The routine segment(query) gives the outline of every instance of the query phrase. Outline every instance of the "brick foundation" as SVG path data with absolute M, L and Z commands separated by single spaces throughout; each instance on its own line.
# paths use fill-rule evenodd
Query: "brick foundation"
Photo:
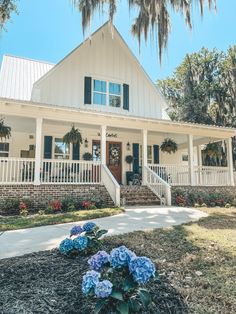
M 114 206 L 113 202 L 105 187 L 101 185 L 68 185 L 42 185 L 38 186 L 30 185 L 12 185 L 0 186 L 0 206 L 3 204 L 5 199 L 14 198 L 22 199 L 26 197 L 30 199 L 32 203 L 33 209 L 41 209 L 45 207 L 45 205 L 49 199 L 57 199 L 61 200 L 66 196 L 72 196 L 78 199 L 78 201 L 82 201 L 94 199 L 101 200 L 103 201 L 103 203 L 110 207 Z

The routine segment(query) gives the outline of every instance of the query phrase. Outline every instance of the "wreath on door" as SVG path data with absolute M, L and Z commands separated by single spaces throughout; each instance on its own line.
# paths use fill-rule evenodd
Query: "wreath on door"
M 119 159 L 119 149 L 114 147 L 113 146 L 110 150 L 110 155 L 114 161 L 118 161 Z

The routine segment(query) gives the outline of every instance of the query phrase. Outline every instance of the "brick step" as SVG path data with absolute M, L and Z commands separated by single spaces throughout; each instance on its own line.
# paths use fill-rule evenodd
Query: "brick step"
M 154 205 L 160 205 L 160 201 L 158 197 L 146 186 L 122 186 L 121 189 L 121 200 L 124 199 L 126 205 L 134 206 L 138 206 L 149 205 L 149 206 Z

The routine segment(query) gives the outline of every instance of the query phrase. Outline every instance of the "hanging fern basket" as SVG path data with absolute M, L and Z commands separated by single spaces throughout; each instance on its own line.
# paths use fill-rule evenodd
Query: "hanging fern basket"
M 83 143 L 82 136 L 78 128 L 77 130 L 73 124 L 72 127 L 70 131 L 64 135 L 63 140 L 63 142 L 69 145 L 70 144 L 81 144 Z
M 173 140 L 169 138 L 165 138 L 163 142 L 160 147 L 161 151 L 164 152 L 171 154 L 171 153 L 175 153 L 178 149 L 177 143 Z
M 0 119 L 0 137 L 1 141 L 3 139 L 9 139 L 11 135 L 11 127 L 5 125 L 5 124 L 3 119 Z

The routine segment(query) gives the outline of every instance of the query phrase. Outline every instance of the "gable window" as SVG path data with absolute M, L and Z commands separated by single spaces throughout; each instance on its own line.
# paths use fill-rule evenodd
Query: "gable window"
M 97 80 L 93 80 L 93 104 L 102 105 L 106 105 L 107 88 L 107 84 L 106 81 Z
M 0 157 L 9 157 L 9 143 L 0 142 Z
M 116 83 L 109 83 L 109 106 L 116 107 L 121 107 L 121 85 Z
M 56 138 L 55 137 L 54 146 L 54 158 L 57 159 L 69 159 L 70 157 L 70 145 L 63 143 L 62 139 Z

